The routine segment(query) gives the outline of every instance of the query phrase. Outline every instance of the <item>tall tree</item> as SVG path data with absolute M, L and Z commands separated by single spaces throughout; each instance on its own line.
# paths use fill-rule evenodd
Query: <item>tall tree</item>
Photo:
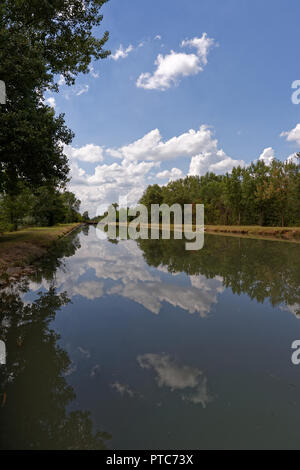
M 67 85 L 72 85 L 78 73 L 88 73 L 91 61 L 106 58 L 110 52 L 103 49 L 108 37 L 107 31 L 99 38 L 95 36 L 95 28 L 101 24 L 102 19 L 101 8 L 107 0 L 21 0 L 2 0 L 0 7 L 0 78 L 6 83 L 7 101 L 5 105 L 0 107 L 0 189 L 13 193 L 17 187 L 16 181 L 21 179 L 32 185 L 65 183 L 68 171 L 67 159 L 63 153 L 63 145 L 71 142 L 73 135 L 65 126 L 63 115 L 55 117 L 52 109 L 42 103 L 43 95 L 46 89 L 58 90 L 57 77 L 62 74 Z

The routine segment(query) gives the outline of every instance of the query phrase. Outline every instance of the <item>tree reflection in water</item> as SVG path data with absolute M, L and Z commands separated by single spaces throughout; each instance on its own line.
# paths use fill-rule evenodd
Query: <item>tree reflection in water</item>
M 210 279 L 220 276 L 224 286 L 230 288 L 235 295 L 245 293 L 252 299 L 256 299 L 259 303 L 268 298 L 273 307 L 282 303 L 288 306 L 297 306 L 295 314 L 300 317 L 300 252 L 298 244 L 273 241 L 247 239 L 223 236 L 209 235 L 205 237 L 205 244 L 203 249 L 195 252 L 185 250 L 184 240 L 137 240 L 138 244 L 148 265 L 156 267 L 163 265 L 172 273 L 183 272 L 189 275 L 203 275 Z
M 110 437 L 107 433 L 95 432 L 89 412 L 79 410 L 68 413 L 66 408 L 75 398 L 74 390 L 67 383 L 64 375 L 69 369 L 71 362 L 66 352 L 58 345 L 59 335 L 49 327 L 57 312 L 70 301 L 65 293 L 58 294 L 52 284 L 46 293 L 39 292 L 37 299 L 31 303 L 22 300 L 28 289 L 28 280 L 21 285 L 10 286 L 0 293 L 0 311 L 1 339 L 5 341 L 7 352 L 7 364 L 0 366 L 0 449 L 106 449 L 105 442 Z M 61 257 L 73 255 L 79 246 L 77 235 L 67 238 L 55 248 L 55 253 L 50 253 L 41 274 L 49 280 L 53 277 L 56 269 L 62 262 Z

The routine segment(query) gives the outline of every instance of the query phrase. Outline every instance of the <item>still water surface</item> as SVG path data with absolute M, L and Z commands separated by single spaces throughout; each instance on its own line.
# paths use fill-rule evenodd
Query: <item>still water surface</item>
M 0 294 L 0 339 L 5 339 L 8 354 L 6 366 L 0 366 L 0 448 L 31 448 L 186 449 L 263 448 L 300 448 L 300 368 L 291 363 L 291 343 L 300 336 L 300 248 L 298 244 L 206 235 L 204 249 L 198 252 L 187 252 L 181 240 L 142 241 L 98 240 L 95 227 L 87 227 L 63 240 L 42 263 L 39 273 L 22 286 L 13 286 Z

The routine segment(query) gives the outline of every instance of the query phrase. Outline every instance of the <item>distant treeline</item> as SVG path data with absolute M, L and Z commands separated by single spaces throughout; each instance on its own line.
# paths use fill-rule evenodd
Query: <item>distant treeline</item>
M 170 182 L 166 186 L 152 185 L 148 186 L 139 202 L 147 207 L 149 212 L 151 204 L 167 204 L 171 206 L 176 203 L 181 205 L 188 204 L 205 204 L 205 223 L 213 225 L 251 225 L 274 226 L 300 226 L 300 154 L 297 154 L 297 158 L 284 162 L 274 159 L 269 166 L 260 160 L 245 168 L 235 167 L 230 174 L 218 175 L 209 172 L 204 176 L 189 176 L 185 178 Z
M 60 223 L 68 223 L 86 221 L 89 219 L 87 211 L 82 216 L 79 211 L 80 206 L 80 202 L 72 192 L 64 190 L 59 190 L 52 186 L 40 186 L 34 190 L 29 187 L 19 183 L 18 191 L 14 194 L 4 193 L 0 194 L 0 232 L 9 231 L 13 231 L 23 227 L 36 225 L 41 226 L 51 226 Z

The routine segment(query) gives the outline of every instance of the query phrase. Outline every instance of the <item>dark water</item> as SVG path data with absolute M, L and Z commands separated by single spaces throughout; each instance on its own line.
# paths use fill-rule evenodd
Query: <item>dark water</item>
M 182 241 L 137 241 L 99 240 L 92 226 L 68 237 L 44 261 L 39 273 L 26 284 L 2 291 L 0 298 L 0 338 L 6 342 L 8 356 L 6 366 L 0 365 L 0 448 L 64 449 L 73 448 L 152 449 L 300 448 L 300 367 L 291 363 L 291 343 L 300 337 L 300 246 L 296 244 L 205 235 L 205 248 L 198 252 L 186 252 Z

